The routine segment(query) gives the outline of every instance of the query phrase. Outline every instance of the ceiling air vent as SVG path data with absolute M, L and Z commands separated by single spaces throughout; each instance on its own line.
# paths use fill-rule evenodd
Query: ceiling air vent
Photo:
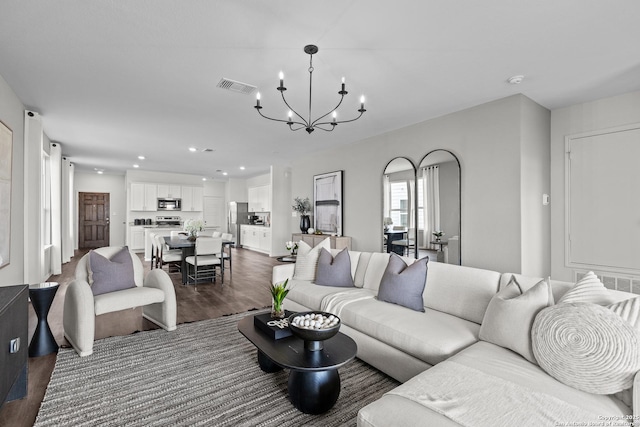
M 222 78 L 217 85 L 217 87 L 227 90 L 248 95 L 252 94 L 258 87 L 244 83 L 225 78 Z

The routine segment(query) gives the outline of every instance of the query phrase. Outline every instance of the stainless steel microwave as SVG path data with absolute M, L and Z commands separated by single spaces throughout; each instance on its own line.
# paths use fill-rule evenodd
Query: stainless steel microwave
M 164 198 L 158 198 L 157 211 L 181 211 L 181 199 L 177 198 L 170 198 L 172 199 Z

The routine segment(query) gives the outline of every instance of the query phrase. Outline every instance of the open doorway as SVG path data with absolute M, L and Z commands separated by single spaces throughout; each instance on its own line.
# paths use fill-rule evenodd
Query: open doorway
M 96 248 L 110 245 L 109 236 L 109 216 L 110 208 L 109 204 L 110 200 L 109 193 L 93 193 L 79 192 L 79 222 L 78 227 L 79 233 L 79 248 Z

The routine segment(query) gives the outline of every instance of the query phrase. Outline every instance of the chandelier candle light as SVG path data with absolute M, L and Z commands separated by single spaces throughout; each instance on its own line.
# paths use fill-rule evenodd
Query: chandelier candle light
M 338 93 L 341 97 L 337 105 L 332 110 L 312 121 L 312 74 L 314 70 L 312 63 L 314 54 L 318 53 L 318 47 L 314 45 L 308 45 L 304 47 L 304 52 L 310 55 L 309 78 L 309 106 L 308 119 L 304 118 L 289 105 L 285 98 L 284 93 L 287 89 L 284 86 L 284 75 L 281 71 L 279 75 L 280 84 L 277 90 L 280 91 L 283 101 L 289 109 L 287 120 L 277 119 L 266 116 L 260 111 L 263 108 L 260 102 L 261 98 L 260 93 L 257 93 L 257 98 L 255 108 L 262 117 L 271 120 L 286 123 L 293 132 L 304 128 L 310 135 L 316 128 L 326 131 L 333 131 L 338 124 L 350 122 L 354 121 L 360 118 L 366 110 L 364 107 L 364 95 L 360 100 L 361 104 L 359 110 L 357 110 L 360 114 L 353 119 L 347 120 L 337 120 L 337 109 L 341 104 L 345 95 L 348 93 L 345 89 L 345 77 L 342 78 L 341 89 Z M 331 121 L 321 121 L 331 114 L 332 116 Z M 297 117 L 294 121 L 294 113 Z

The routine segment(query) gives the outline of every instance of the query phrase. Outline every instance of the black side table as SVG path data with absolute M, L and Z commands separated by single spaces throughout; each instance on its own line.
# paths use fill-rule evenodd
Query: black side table
M 57 282 L 44 282 L 46 283 L 33 284 L 29 285 L 29 296 L 38 319 L 37 326 L 29 347 L 29 357 L 38 357 L 58 351 L 58 345 L 50 329 L 47 319 L 48 314 L 52 303 L 59 286 Z

